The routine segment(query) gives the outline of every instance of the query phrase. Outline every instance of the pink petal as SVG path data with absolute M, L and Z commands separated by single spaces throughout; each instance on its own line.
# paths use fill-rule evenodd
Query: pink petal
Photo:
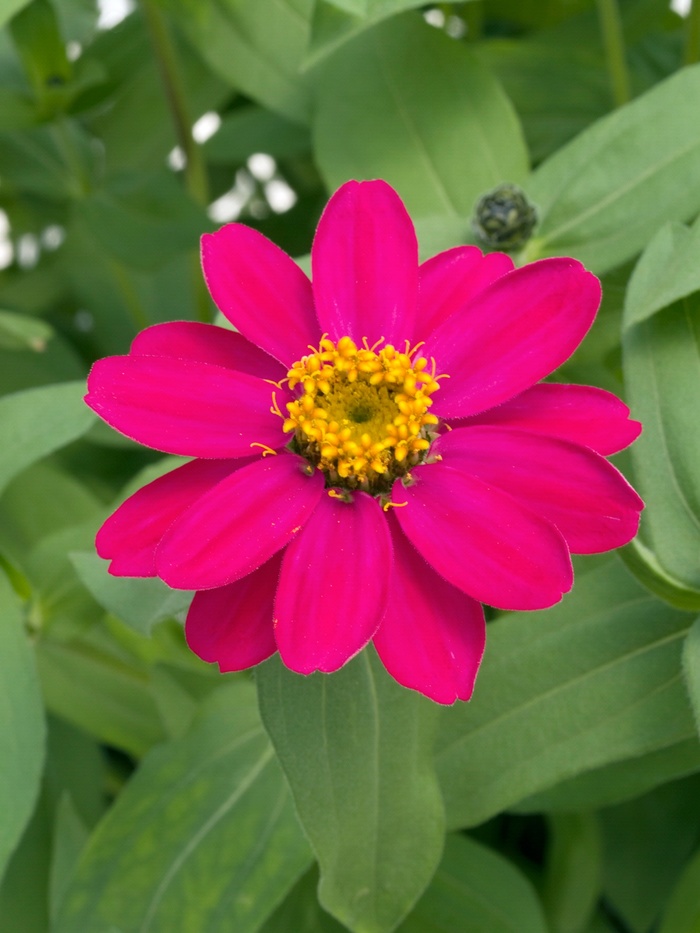
M 242 579 L 226 586 L 196 593 L 186 618 L 185 633 L 189 647 L 204 661 L 217 663 L 222 672 L 239 671 L 257 665 L 275 653 L 276 646 L 272 621 L 274 594 L 279 576 L 281 557 L 279 552 L 258 569 Z
M 231 223 L 212 234 L 203 235 L 201 245 L 203 272 L 211 295 L 218 308 L 247 339 L 280 361 L 288 368 L 306 352 L 309 344 L 318 344 L 319 329 L 314 310 L 311 285 L 306 275 L 286 253 L 256 230 L 238 223 Z
M 412 337 L 416 313 L 418 270 L 418 247 L 413 225 L 398 194 L 384 181 L 351 182 L 342 186 L 331 198 L 320 220 L 312 248 L 313 287 L 320 327 L 334 340 L 347 335 L 357 342 L 366 337 L 371 345 L 380 338 L 403 348 L 406 340 Z
M 105 521 L 96 536 L 96 549 L 101 558 L 111 559 L 109 573 L 118 576 L 150 577 L 155 575 L 155 549 L 170 525 L 202 495 L 231 473 L 251 461 L 247 460 L 194 460 L 156 479 L 133 494 Z
M 472 299 L 494 281 L 512 270 L 515 266 L 509 256 L 498 252 L 484 255 L 476 246 L 460 246 L 440 253 L 422 264 L 419 269 L 419 290 L 418 317 L 415 333 L 418 338 L 429 336 L 445 320 L 452 314 L 463 309 Z
M 355 493 L 351 504 L 324 495 L 298 538 L 292 542 L 285 553 L 275 604 L 275 635 L 281 658 L 290 669 L 305 674 L 318 670 L 329 672 L 337 670 L 364 647 L 373 636 L 385 611 L 392 560 L 391 539 L 379 502 L 364 493 Z
M 480 604 L 438 576 L 420 556 L 392 521 L 392 538 L 394 550 L 394 562 L 387 610 L 374 639 L 374 644 L 386 669 L 398 682 L 427 696 L 438 703 L 451 704 L 458 700 L 469 700 L 473 691 L 474 683 L 484 651 L 486 632 L 483 610 Z
M 599 388 L 589 386 L 542 383 L 533 386 L 509 401 L 487 411 L 460 422 L 459 426 L 483 424 L 520 428 L 529 432 L 562 438 L 589 447 L 606 456 L 624 449 L 638 437 L 642 427 L 640 423 L 629 418 L 629 408 L 615 395 Z
M 323 492 L 323 477 L 317 470 L 311 477 L 303 473 L 305 462 L 298 456 L 285 453 L 251 463 L 225 479 L 195 502 L 167 531 L 156 552 L 156 567 L 158 575 L 173 588 L 198 590 L 224 586 L 240 579 L 260 567 L 296 535 L 316 507 Z
M 88 394 L 84 400 L 107 423 L 133 440 L 166 453 L 207 458 L 234 458 L 251 455 L 253 442 L 277 448 L 287 443 L 288 437 L 282 433 L 283 419 L 270 411 L 273 391 L 282 405 L 286 393 L 253 376 L 210 364 L 168 357 L 116 356 L 96 361 L 88 378 Z
M 421 554 L 445 579 L 477 600 L 502 609 L 535 609 L 548 607 L 558 602 L 574 583 L 568 549 L 561 534 L 553 525 L 525 507 L 508 495 L 445 463 L 438 462 L 413 469 L 414 484 L 406 489 L 399 479 L 393 485 L 392 500 L 407 507 L 396 508 L 396 517 L 403 531 Z
M 552 258 L 532 263 L 501 277 L 474 298 L 463 311 L 453 314 L 441 324 L 422 349 L 420 354 L 437 359 L 437 372 L 449 374 L 435 398 L 433 412 L 443 418 L 467 417 L 499 404 L 528 388 L 558 367 L 573 353 L 592 324 L 600 301 L 600 283 L 576 260 Z
M 174 357 L 222 366 L 265 379 L 279 382 L 287 373 L 281 364 L 238 333 L 209 324 L 185 321 L 156 324 L 140 332 L 131 344 L 131 355 L 148 355 Z
M 576 553 L 595 553 L 613 549 L 628 543 L 637 532 L 643 502 L 621 474 L 604 458 L 590 449 L 561 439 L 534 435 L 523 431 L 487 426 L 475 426 L 455 430 L 439 438 L 432 449 L 442 457 L 444 465 L 452 466 L 504 491 L 556 526 L 564 537 L 570 550 Z

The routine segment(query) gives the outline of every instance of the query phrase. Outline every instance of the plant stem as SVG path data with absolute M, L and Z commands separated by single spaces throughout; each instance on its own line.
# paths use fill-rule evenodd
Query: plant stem
M 602 35 L 613 97 L 616 106 L 620 106 L 631 100 L 630 83 L 625 54 L 624 38 L 621 19 L 617 0 L 597 0 Z
M 692 0 L 686 23 L 686 36 L 684 60 L 686 65 L 690 65 L 700 61 L 700 0 Z
M 171 113 L 177 139 L 186 159 L 184 172 L 187 189 L 194 200 L 203 207 L 207 207 L 209 200 L 208 183 L 205 164 L 199 147 L 192 136 L 190 119 L 184 86 L 179 69 L 176 50 L 172 40 L 168 26 L 162 12 L 154 0 L 142 0 L 142 7 L 166 97 Z
M 177 140 L 185 156 L 184 174 L 186 187 L 193 200 L 205 209 L 209 204 L 210 196 L 206 165 L 199 146 L 192 136 L 191 120 L 175 47 L 165 18 L 156 0 L 140 0 L 174 126 Z M 201 273 L 198 257 L 193 255 L 191 263 L 193 274 L 193 294 L 196 319 L 206 323 L 212 319 L 208 294 Z

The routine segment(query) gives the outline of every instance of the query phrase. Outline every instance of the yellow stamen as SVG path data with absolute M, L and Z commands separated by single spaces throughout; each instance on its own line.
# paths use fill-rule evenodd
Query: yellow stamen
M 404 352 L 381 339 L 370 347 L 366 337 L 358 344 L 347 335 L 335 342 L 323 335 L 318 347 L 295 363 L 286 375 L 289 388 L 296 391 L 294 400 L 286 404 L 286 413 L 281 412 L 273 393 L 273 409 L 283 420 L 283 432 L 294 433 L 293 448 L 326 475 L 328 485 L 350 490 L 359 489 L 378 495 L 387 494 L 394 480 L 425 459 L 436 432 L 437 417 L 428 412 L 433 402 L 431 396 L 440 388 L 434 359 L 431 372 L 426 357 L 415 357 L 423 343 L 412 346 L 406 340 Z
M 262 456 L 264 457 L 268 455 L 277 455 L 277 451 L 267 445 L 258 442 L 254 442 L 250 444 L 250 448 L 257 447 L 262 448 Z
M 404 507 L 409 504 L 406 502 L 400 503 L 396 503 L 392 501 L 386 501 L 382 507 L 384 512 L 388 512 L 390 508 L 397 508 Z

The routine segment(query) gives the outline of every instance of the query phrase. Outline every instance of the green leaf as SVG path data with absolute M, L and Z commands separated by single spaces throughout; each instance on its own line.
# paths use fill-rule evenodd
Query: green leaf
M 47 117 L 58 111 L 64 86 L 71 80 L 72 68 L 66 53 L 66 44 L 61 34 L 58 19 L 53 6 L 48 0 L 33 0 L 10 22 L 10 31 L 28 77 Z
M 509 614 L 489 624 L 489 644 L 472 701 L 443 711 L 437 763 L 450 827 L 475 825 L 532 794 L 585 771 L 672 745 L 689 738 L 695 731 L 680 677 L 680 654 L 683 637 L 692 617 L 660 602 L 641 588 L 615 558 L 578 577 L 573 592 L 558 606 L 546 611 Z
M 48 928 L 49 911 L 47 891 L 50 866 L 52 818 L 50 807 L 42 794 L 18 846 L 9 862 L 0 889 L 0 918 L 3 933 L 44 933 Z
M 616 804 L 638 796 L 666 782 L 700 771 L 700 747 L 694 737 L 668 747 L 587 772 L 565 781 L 550 789 L 521 801 L 514 809 L 518 812 L 529 813 L 539 813 L 543 811 L 562 812 L 583 809 L 595 809 Z
M 49 898 L 51 917 L 55 919 L 66 889 L 69 883 L 80 855 L 84 848 L 89 836 L 89 831 L 77 812 L 70 796 L 66 792 L 59 802 L 56 813 L 50 873 L 50 881 Z
M 67 644 L 45 641 L 40 642 L 37 658 L 44 696 L 49 710 L 101 741 L 139 757 L 166 736 L 150 687 L 148 675 L 142 668 L 132 665 L 83 641 L 77 640 Z
M 319 906 L 316 892 L 318 881 L 318 871 L 315 865 L 301 880 L 273 914 L 260 929 L 260 933 L 332 933 L 344 933 L 348 928 L 340 924 Z
M 700 65 L 684 69 L 624 107 L 603 118 L 541 165 L 526 186 L 530 199 L 539 207 L 541 222 L 536 238 L 531 240 L 525 253 L 528 259 L 551 255 L 572 255 L 599 274 L 622 263 L 640 251 L 656 229 L 669 220 L 688 220 L 700 210 L 700 124 L 695 118 L 700 106 Z
M 700 590 L 685 585 L 663 568 L 652 551 L 646 547 L 639 536 L 626 546 L 620 549 L 619 554 L 627 567 L 643 585 L 656 595 L 677 608 L 689 611 L 700 611 Z
M 579 933 L 591 918 L 601 890 L 602 858 L 602 845 L 599 825 L 595 815 L 588 813 L 567 813 L 550 816 L 548 821 L 549 843 L 547 854 L 547 867 L 543 895 L 545 909 L 552 933 Z
M 700 439 L 697 432 L 697 399 L 700 393 L 700 292 L 680 301 L 625 331 L 623 335 L 624 368 L 628 400 L 635 414 L 644 423 L 644 430 L 631 452 L 637 486 L 646 503 L 641 526 L 642 542 L 654 555 L 662 571 L 682 588 L 700 591 L 700 566 L 696 557 L 700 546 L 700 486 L 697 469 L 700 453 Z
M 186 611 L 192 598 L 192 592 L 171 589 L 157 579 L 133 579 L 110 576 L 107 569 L 108 563 L 93 553 L 73 553 L 70 557 L 80 579 L 99 603 L 105 608 L 140 633 L 148 634 L 156 623 L 170 617 L 176 616 Z
M 28 4 L 29 0 L 0 0 L 0 26 L 2 26 L 13 16 L 24 7 Z
M 131 267 L 143 270 L 155 268 L 172 259 L 173 255 L 196 248 L 201 234 L 209 226 L 206 215 L 188 196 L 170 171 L 144 173 L 125 173 L 111 180 L 108 186 L 91 197 L 83 200 L 76 207 L 76 218 L 107 254 Z
M 444 856 L 433 881 L 409 917 L 399 928 L 398 933 L 548 933 L 541 906 L 531 884 L 510 861 L 465 835 L 447 835 Z
M 684 644 L 682 660 L 684 677 L 699 734 L 700 734 L 700 619 L 697 619 L 690 628 Z
M 693 226 L 689 228 L 681 223 L 670 223 L 661 228 L 651 241 L 640 258 L 631 277 L 626 297 L 623 324 L 628 327 L 648 319 L 655 313 L 700 290 L 700 269 L 696 258 L 700 252 L 700 219 Z
M 183 31 L 215 73 L 248 96 L 272 110 L 300 122 L 308 122 L 310 105 L 307 81 L 298 73 L 308 42 L 310 17 L 313 6 L 312 0 L 258 0 L 254 3 L 242 3 L 237 0 L 218 0 L 214 3 L 200 4 L 182 0 L 167 0 L 167 6 Z
M 307 61 L 307 65 L 316 62 L 368 27 L 401 12 L 425 6 L 422 0 L 326 0 L 322 2 L 318 1 L 314 9 Z
M 700 889 L 700 850 L 686 866 L 672 894 L 658 933 L 696 933 L 700 928 L 700 897 L 698 893 Z
M 90 840 L 64 898 L 54 933 L 82 933 L 118 927 L 121 933 L 169 933 L 176 929 L 201 929 L 211 933 L 254 933 L 310 864 L 309 848 L 298 825 L 285 781 L 257 716 L 251 685 L 239 682 L 220 689 L 204 704 L 192 728 L 183 738 L 163 744 L 146 758 Z
M 412 215 L 470 216 L 478 196 L 503 181 L 520 182 L 527 171 L 527 156 L 517 117 L 499 83 L 465 44 L 456 42 L 424 22 L 418 14 L 407 14 L 368 30 L 338 51 L 321 69 L 316 77 L 317 99 L 313 128 L 317 162 L 328 187 L 333 190 L 349 178 L 383 178 L 398 189 Z
M 355 933 L 382 933 L 393 929 L 411 908 L 432 877 L 439 860 L 443 842 L 443 811 L 431 756 L 437 707 L 426 699 L 397 685 L 386 673 L 373 651 L 366 650 L 336 673 L 302 677 L 286 669 L 276 657 L 259 668 L 257 676 L 261 713 L 293 792 L 299 815 L 320 863 L 321 875 L 319 898 L 323 907 Z
M 0 656 L 2 660 L 3 674 L 0 680 L 0 760 L 3 764 L 0 770 L 0 877 L 30 817 L 36 803 L 45 752 L 45 725 L 39 685 L 31 649 L 25 632 L 18 602 L 4 574 L 0 571 Z
M 0 311 L 0 348 L 14 350 L 28 349 L 37 352 L 43 351 L 54 333 L 53 328 L 42 320 L 28 315 L 4 311 Z
M 652 928 L 667 904 L 678 875 L 697 845 L 697 829 L 700 819 L 700 777 L 696 776 L 665 785 L 639 799 L 604 811 L 601 816 L 605 857 L 604 884 L 605 898 L 630 929 L 644 933 Z
M 0 453 L 0 490 L 18 473 L 34 462 L 83 435 L 94 422 L 94 414 L 83 404 L 82 397 L 86 389 L 83 382 L 73 382 L 59 385 L 30 389 L 0 398 L 0 433 L 4 441 Z

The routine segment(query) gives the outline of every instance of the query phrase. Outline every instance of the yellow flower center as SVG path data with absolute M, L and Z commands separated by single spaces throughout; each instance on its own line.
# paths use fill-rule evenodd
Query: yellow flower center
M 405 476 L 410 468 L 423 460 L 430 446 L 438 419 L 429 412 L 433 394 L 440 388 L 433 367 L 429 372 L 427 359 L 416 356 L 418 347 L 401 352 L 389 344 L 381 348 L 356 345 L 347 335 L 336 343 L 326 338 L 321 340 L 319 348 L 295 363 L 286 376 L 290 389 L 301 388 L 300 396 L 288 404 L 283 431 L 294 432 L 292 446 L 314 466 L 325 473 L 328 485 L 363 490 L 379 496 L 387 493 L 396 477 Z

